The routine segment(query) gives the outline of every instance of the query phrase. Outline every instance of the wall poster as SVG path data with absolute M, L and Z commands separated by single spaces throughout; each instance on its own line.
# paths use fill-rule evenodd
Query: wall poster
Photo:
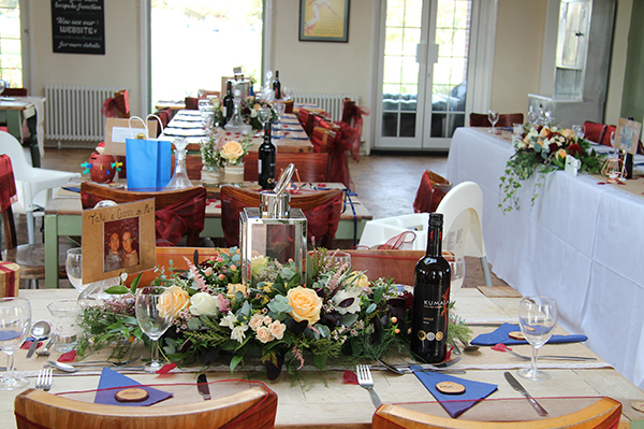
M 52 29 L 53 53 L 71 53 L 82 54 L 105 55 L 105 33 L 104 0 L 51 0 Z

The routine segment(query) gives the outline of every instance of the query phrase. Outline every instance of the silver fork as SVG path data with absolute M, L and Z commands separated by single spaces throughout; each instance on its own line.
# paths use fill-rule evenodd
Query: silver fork
M 382 403 L 379 397 L 373 388 L 374 384 L 372 376 L 369 367 L 365 365 L 357 365 L 357 376 L 358 382 L 360 386 L 366 389 L 370 392 L 372 402 L 376 408 L 379 408 Z
M 40 357 L 46 357 L 50 356 L 49 348 L 51 347 L 53 343 L 53 339 L 51 339 L 42 350 L 38 350 L 36 351 L 36 355 Z
M 35 387 L 44 391 L 48 391 L 51 389 L 53 381 L 53 370 L 50 368 L 44 368 L 39 371 Z

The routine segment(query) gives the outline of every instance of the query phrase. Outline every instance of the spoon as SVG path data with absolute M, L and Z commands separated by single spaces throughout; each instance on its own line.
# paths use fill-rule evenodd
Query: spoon
M 47 321 L 41 320 L 34 324 L 31 329 L 31 334 L 34 339 L 30 347 L 26 357 L 28 358 L 32 357 L 41 339 L 47 337 L 51 330 L 51 326 Z
M 79 369 L 73 365 L 65 363 L 54 361 L 48 361 L 47 364 L 61 371 L 69 373 L 74 373 L 79 371 Z M 121 370 L 142 371 L 144 370 L 144 366 L 136 366 L 132 367 L 114 367 L 109 369 L 117 371 Z M 99 364 L 96 366 L 100 368 Z M 84 367 L 83 369 L 88 368 Z

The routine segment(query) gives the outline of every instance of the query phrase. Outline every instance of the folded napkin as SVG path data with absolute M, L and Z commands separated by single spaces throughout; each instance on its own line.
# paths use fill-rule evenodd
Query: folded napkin
M 498 389 L 498 385 L 472 381 L 440 373 L 436 372 L 426 372 L 418 371 L 414 373 L 419 380 L 430 392 L 434 397 L 449 414 L 454 419 L 475 405 L 481 400 L 485 398 Z M 445 394 L 441 393 L 437 390 L 436 385 L 442 382 L 454 382 L 463 385 L 466 389 L 464 393 L 460 394 Z M 412 366 L 411 368 L 418 369 L 421 368 Z
M 136 406 L 148 406 L 167 399 L 174 394 L 166 392 L 157 389 L 145 386 L 126 376 L 108 368 L 103 368 L 98 388 L 94 402 L 109 405 Z M 120 402 L 115 399 L 115 394 L 120 390 L 113 388 L 124 387 L 129 387 L 131 386 L 138 386 L 142 389 L 147 391 L 149 396 L 145 401 L 139 402 Z
M 519 325 L 505 323 L 494 331 L 489 333 L 479 335 L 470 342 L 472 345 L 483 346 L 493 346 L 500 343 L 507 345 L 515 345 L 528 344 L 528 342 L 524 340 L 515 340 L 507 336 L 509 333 L 515 331 L 520 331 Z M 584 335 L 575 334 L 571 335 L 553 335 L 547 343 L 551 344 L 562 343 L 585 342 L 588 338 Z

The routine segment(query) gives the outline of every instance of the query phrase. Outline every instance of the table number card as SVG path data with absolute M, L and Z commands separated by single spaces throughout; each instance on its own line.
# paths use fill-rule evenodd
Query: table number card
M 108 207 L 87 210 L 83 211 L 83 223 L 82 227 L 83 235 L 83 283 L 85 284 L 119 276 L 122 272 L 129 273 L 137 272 L 154 268 L 156 260 L 155 249 L 155 202 L 153 198 L 145 200 Z
M 634 156 L 637 152 L 639 139 L 642 127 L 642 123 L 631 120 L 620 118 L 615 132 L 614 147 L 617 149 L 622 150 Z
M 575 177 L 578 173 L 579 168 L 581 168 L 581 160 L 577 159 L 570 155 L 566 155 L 565 171 L 569 174 Z

